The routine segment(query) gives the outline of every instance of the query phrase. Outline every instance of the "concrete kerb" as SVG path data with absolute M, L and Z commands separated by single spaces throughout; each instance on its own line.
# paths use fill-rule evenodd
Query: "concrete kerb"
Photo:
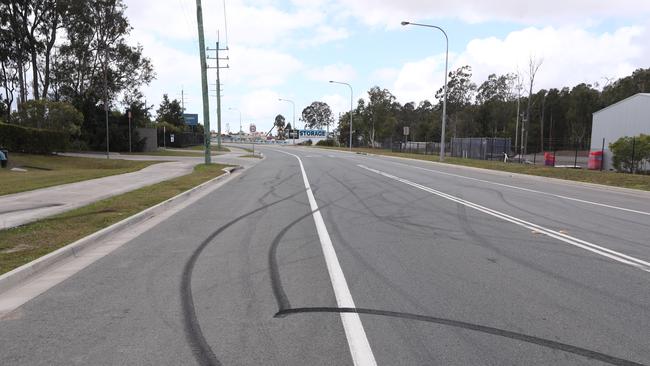
M 619 193 L 628 194 L 637 196 L 642 195 L 646 196 L 650 198 L 650 192 L 644 190 L 606 185 L 594 183 L 576 181 L 558 178 L 527 174 L 475 167 L 449 163 L 444 163 L 433 161 L 394 156 L 361 152 L 354 152 L 339 150 L 325 149 L 318 147 L 312 147 L 326 151 L 336 151 L 350 154 L 389 158 L 414 162 L 428 163 L 434 165 L 475 171 L 483 173 L 491 173 L 504 176 L 526 178 L 541 181 L 546 181 L 550 180 L 555 183 L 573 186 L 579 186 L 611 191 Z
M 225 173 L 199 185 L 129 217 L 112 225 L 54 251 L 4 274 L 0 275 L 0 294 L 14 287 L 49 268 L 71 257 L 76 257 L 79 252 L 89 247 L 105 238 L 130 226 L 143 222 L 168 209 L 183 202 L 192 196 L 206 189 L 213 183 L 229 176 L 241 166 L 223 168 Z

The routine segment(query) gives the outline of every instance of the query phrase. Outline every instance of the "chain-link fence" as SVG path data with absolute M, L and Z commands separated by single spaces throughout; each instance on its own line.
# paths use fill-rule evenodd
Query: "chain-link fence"
M 409 153 L 416 154 L 423 154 L 428 155 L 439 154 L 440 150 L 440 143 L 434 142 L 405 142 L 393 142 L 391 148 L 393 152 Z M 446 144 L 446 150 L 451 145 Z
M 456 157 L 485 160 L 504 160 L 505 155 L 511 155 L 511 140 L 506 138 L 490 138 L 482 137 L 480 138 L 452 138 L 451 145 L 451 156 Z

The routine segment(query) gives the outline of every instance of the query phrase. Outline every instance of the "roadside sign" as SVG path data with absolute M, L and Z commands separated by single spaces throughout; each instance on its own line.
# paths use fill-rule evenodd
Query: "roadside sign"
M 408 126 L 404 126 L 403 129 L 403 133 L 406 137 L 407 136 L 410 134 L 410 127 Z
M 170 134 L 170 141 L 172 144 L 175 140 L 175 136 L 174 134 Z
M 251 133 L 255 133 L 256 131 L 256 125 L 252 124 L 251 124 L 249 128 L 250 132 Z
M 183 118 L 186 125 L 190 126 L 194 126 L 198 125 L 198 114 L 183 114 Z

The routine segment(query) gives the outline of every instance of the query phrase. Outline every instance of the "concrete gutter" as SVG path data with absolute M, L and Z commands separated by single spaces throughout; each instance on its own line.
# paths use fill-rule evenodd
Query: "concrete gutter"
M 181 204 L 197 194 L 206 190 L 214 183 L 225 178 L 230 176 L 232 172 L 241 167 L 230 167 L 222 169 L 226 173 L 219 176 L 164 201 L 103 229 L 30 262 L 0 276 L 0 294 L 20 284 L 45 271 L 53 266 L 73 257 L 77 257 L 79 252 L 90 247 L 108 237 L 127 228 L 150 219 L 155 216 L 172 208 Z

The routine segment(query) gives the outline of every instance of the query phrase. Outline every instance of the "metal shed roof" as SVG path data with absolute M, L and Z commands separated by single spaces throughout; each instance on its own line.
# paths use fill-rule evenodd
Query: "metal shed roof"
M 599 113 L 609 109 L 627 101 L 634 98 L 641 97 L 645 97 L 650 98 L 650 93 L 638 93 L 634 95 L 633 95 L 609 106 L 598 111 L 593 113 L 595 115 Z

